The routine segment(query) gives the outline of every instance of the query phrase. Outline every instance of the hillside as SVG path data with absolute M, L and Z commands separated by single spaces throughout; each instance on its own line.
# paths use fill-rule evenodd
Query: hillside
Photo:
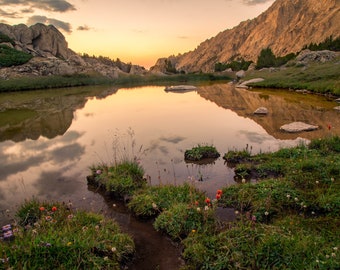
M 302 47 L 311 43 L 318 43 L 323 41 L 328 37 L 332 36 L 336 38 L 340 36 L 340 0 L 329 0 L 325 1 L 315 0 L 276 0 L 270 8 L 255 19 L 244 21 L 232 29 L 228 29 L 209 39 L 203 42 L 194 50 L 179 56 L 159 59 L 155 65 L 151 70 L 164 72 L 166 65 L 174 67 L 177 71 L 194 72 L 210 72 L 214 70 L 215 63 L 220 62 L 224 63 L 235 57 L 242 57 L 246 60 L 256 61 L 260 51 L 264 48 L 270 47 L 276 56 L 283 56 L 289 53 L 301 51 Z

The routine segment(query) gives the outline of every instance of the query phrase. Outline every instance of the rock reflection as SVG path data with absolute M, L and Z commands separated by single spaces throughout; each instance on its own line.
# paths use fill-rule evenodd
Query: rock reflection
M 307 95 L 299 93 L 285 91 L 275 90 L 257 89 L 253 91 L 242 89 L 237 89 L 230 85 L 217 84 L 212 86 L 200 87 L 197 91 L 199 95 L 208 100 L 212 101 L 221 107 L 235 111 L 240 116 L 249 118 L 253 120 L 264 128 L 268 134 L 276 138 L 285 140 L 290 139 L 294 139 L 300 136 L 310 140 L 311 139 L 318 138 L 330 135 L 330 131 L 326 128 L 329 123 L 333 127 L 331 131 L 334 134 L 340 134 L 340 120 L 339 113 L 333 109 L 335 102 L 328 101 L 325 97 L 313 95 Z M 296 121 L 300 121 L 319 126 L 318 130 L 311 132 L 306 132 L 294 134 L 287 133 L 280 131 L 280 127 L 285 124 Z M 269 111 L 268 115 L 264 116 L 253 115 L 253 112 L 260 107 L 266 107 Z M 258 140 L 262 140 L 265 138 L 259 138 L 253 134 L 248 138 Z
M 51 139 L 59 135 L 63 135 L 68 129 L 72 123 L 74 116 L 74 112 L 78 109 L 83 108 L 90 96 L 97 96 L 98 99 L 101 99 L 116 92 L 118 89 L 107 89 L 107 87 L 87 87 L 85 88 L 76 88 L 38 91 L 34 91 L 21 93 L 1 93 L 0 98 L 0 141 L 11 140 L 15 142 L 19 142 L 28 139 L 36 140 L 41 136 Z

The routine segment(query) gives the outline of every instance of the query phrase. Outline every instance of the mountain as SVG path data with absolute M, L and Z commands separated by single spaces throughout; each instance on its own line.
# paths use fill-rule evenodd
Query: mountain
M 105 57 L 91 57 L 88 55 L 80 56 L 69 48 L 65 38 L 61 32 L 52 25 L 46 25 L 39 23 L 29 27 L 23 24 L 11 26 L 6 24 L 0 23 L 0 46 L 4 46 L 9 50 L 14 50 L 24 52 L 34 57 L 28 62 L 21 65 L 8 65 L 2 66 L 0 61 L 0 79 L 7 79 L 12 77 L 25 76 L 65 75 L 97 73 L 110 78 L 115 78 L 122 74 L 143 74 L 147 71 L 142 67 L 135 65 L 123 63 L 119 60 L 115 61 Z
M 170 66 L 178 71 L 193 72 L 210 72 L 214 70 L 215 63 L 219 62 L 225 63 L 236 57 L 242 57 L 246 60 L 251 60 L 255 62 L 262 49 L 270 47 L 273 52 L 276 56 L 283 56 L 290 53 L 300 51 L 306 45 L 313 43 L 320 43 L 332 35 L 334 39 L 340 36 L 340 0 L 276 0 L 269 9 L 254 19 L 242 22 L 237 26 L 219 33 L 218 35 L 203 42 L 194 50 L 178 56 L 174 56 L 159 59 L 155 65 L 151 70 L 155 72 L 163 72 Z

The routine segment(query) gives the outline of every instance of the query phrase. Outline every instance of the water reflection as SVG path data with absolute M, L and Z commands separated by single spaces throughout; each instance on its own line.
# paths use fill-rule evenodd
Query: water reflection
M 163 87 L 145 87 L 115 90 L 109 87 L 91 87 L 50 91 L 44 91 L 4 94 L 0 94 L 0 210 L 13 208 L 24 199 L 34 195 L 47 199 L 79 201 L 79 205 L 88 203 L 82 199 L 92 197 L 86 186 L 86 176 L 89 172 L 89 166 L 102 162 L 108 163 L 123 157 L 137 157 L 151 179 L 151 184 L 191 182 L 212 196 L 219 187 L 234 183 L 234 173 L 220 157 L 211 164 L 201 165 L 184 162 L 184 151 L 199 144 L 213 144 L 222 155 L 229 150 L 249 148 L 254 153 L 261 151 L 273 151 L 283 146 L 295 145 L 306 139 L 328 136 L 330 132 L 340 134 L 339 113 L 332 109 L 336 105 L 319 97 L 283 92 L 279 92 L 274 95 L 268 91 L 253 92 L 235 88 L 225 84 L 198 87 L 197 91 L 182 93 L 166 93 Z M 314 132 L 295 134 L 289 134 L 278 131 L 281 125 L 298 120 L 319 125 L 320 129 Z M 270 113 L 266 116 L 256 116 L 252 113 L 261 106 L 267 107 Z M 329 122 L 333 127 L 331 131 L 322 127 Z M 119 142 L 120 151 L 116 150 Z

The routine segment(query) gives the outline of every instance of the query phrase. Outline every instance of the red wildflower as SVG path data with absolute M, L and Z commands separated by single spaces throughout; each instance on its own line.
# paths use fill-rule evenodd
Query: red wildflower
M 223 195 L 222 194 L 222 190 L 218 189 L 220 190 L 217 190 L 217 194 Z
M 57 207 L 55 206 L 53 206 L 51 210 L 54 212 L 57 211 Z
M 196 206 L 200 204 L 199 203 L 198 201 L 195 201 L 195 204 Z
M 221 197 L 221 194 L 219 193 L 216 194 L 216 198 L 218 201 Z
M 210 204 L 211 201 L 210 198 L 207 197 L 205 200 L 206 203 L 209 204 Z
M 328 130 L 331 130 L 332 127 L 329 123 L 327 127 L 328 127 Z
M 45 209 L 42 205 L 39 209 L 40 211 L 44 211 Z

